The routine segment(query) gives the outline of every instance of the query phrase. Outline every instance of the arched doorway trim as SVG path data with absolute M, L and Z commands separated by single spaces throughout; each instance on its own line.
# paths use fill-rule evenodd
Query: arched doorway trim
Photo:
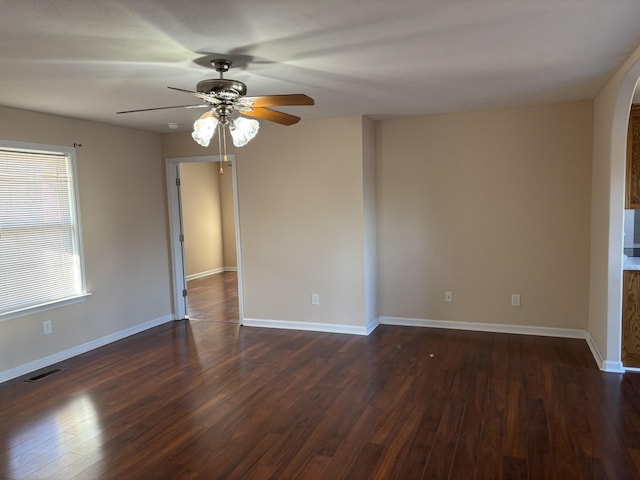
M 594 189 L 592 207 L 592 218 L 591 291 L 589 331 L 597 346 L 604 349 L 603 359 L 600 366 L 604 371 L 615 372 L 623 371 L 621 360 L 622 271 L 623 245 L 623 222 L 628 118 L 634 92 L 640 76 L 640 49 L 638 49 L 623 68 L 616 75 L 595 100 L 594 107 L 594 177 L 603 172 L 595 162 L 608 163 L 608 229 L 606 267 L 606 273 L 598 269 L 600 256 L 604 254 L 598 240 L 598 232 L 594 230 L 602 227 L 601 217 L 596 218 L 598 206 L 595 204 L 602 198 L 596 193 L 597 177 L 593 181 Z M 606 312 L 598 311 L 598 287 L 601 275 L 606 275 Z M 598 320 L 599 315 L 605 315 L 604 338 Z

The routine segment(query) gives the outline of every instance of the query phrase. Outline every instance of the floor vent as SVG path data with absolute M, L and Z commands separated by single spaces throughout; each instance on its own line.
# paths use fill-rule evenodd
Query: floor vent
M 25 380 L 25 382 L 35 382 L 41 379 L 49 376 L 53 374 L 57 373 L 61 371 L 61 369 L 53 369 L 53 370 L 42 373 Z

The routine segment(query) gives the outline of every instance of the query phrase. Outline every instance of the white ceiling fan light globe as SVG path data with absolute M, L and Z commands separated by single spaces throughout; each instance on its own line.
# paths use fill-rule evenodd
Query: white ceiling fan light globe
M 255 137 L 259 129 L 259 121 L 240 116 L 231 123 L 230 130 L 234 146 L 241 147 L 245 145 Z
M 214 134 L 218 124 L 217 118 L 208 116 L 203 118 L 200 118 L 194 122 L 194 129 L 192 133 L 192 138 L 200 145 L 204 147 L 208 146 L 210 141 Z

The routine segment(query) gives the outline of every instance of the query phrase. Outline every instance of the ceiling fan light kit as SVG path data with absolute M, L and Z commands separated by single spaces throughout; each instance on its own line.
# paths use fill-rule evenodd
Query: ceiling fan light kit
M 245 145 L 254 138 L 258 131 L 259 127 L 259 121 L 240 116 L 235 119 L 228 121 L 229 129 L 234 146 L 241 147 Z M 207 112 L 206 116 L 201 117 L 194 122 L 194 129 L 192 133 L 192 138 L 199 144 L 204 147 L 208 147 L 211 139 L 214 135 L 219 124 L 221 124 L 216 117 Z M 222 129 L 226 128 L 226 124 L 222 124 Z M 224 134 L 224 131 L 219 134 Z
M 303 94 L 274 95 L 250 97 L 246 96 L 247 88 L 243 82 L 224 78 L 223 74 L 229 70 L 231 62 L 225 59 L 213 59 L 211 63 L 213 68 L 219 73 L 219 78 L 203 80 L 196 85 L 196 92 L 173 87 L 167 87 L 173 90 L 188 93 L 205 102 L 201 104 L 164 107 L 117 112 L 117 114 L 176 108 L 211 108 L 195 121 L 193 127 L 192 138 L 201 146 L 208 147 L 217 130 L 220 155 L 226 159 L 226 134 L 227 126 L 233 142 L 237 148 L 245 145 L 255 137 L 259 129 L 259 123 L 256 119 L 268 120 L 285 125 L 291 125 L 300 121 L 299 117 L 266 107 L 277 106 L 290 106 L 313 105 L 315 100 Z
M 194 129 L 192 133 L 192 138 L 200 145 L 204 147 L 208 147 L 211 139 L 215 132 L 216 128 L 218 124 L 218 120 L 212 116 L 208 116 L 206 117 L 197 119 L 194 123 Z
M 254 119 L 250 119 L 240 116 L 230 123 L 230 134 L 231 134 L 234 146 L 241 147 L 245 145 L 255 137 L 259 129 L 259 122 Z

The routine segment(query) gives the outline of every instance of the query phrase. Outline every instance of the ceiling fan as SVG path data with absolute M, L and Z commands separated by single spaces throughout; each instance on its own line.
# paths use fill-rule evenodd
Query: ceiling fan
M 188 93 L 205 102 L 198 104 L 161 107 L 115 112 L 121 114 L 177 108 L 210 108 L 207 112 L 195 121 L 192 135 L 195 141 L 205 147 L 209 145 L 218 125 L 222 128 L 218 138 L 224 139 L 224 130 L 228 127 L 232 137 L 234 145 L 238 147 L 245 145 L 256 135 L 259 127 L 258 119 L 266 120 L 285 125 L 292 125 L 299 121 L 300 117 L 269 108 L 272 107 L 314 105 L 314 100 L 305 94 L 292 94 L 257 96 L 246 96 L 247 88 L 245 84 L 237 80 L 224 78 L 223 74 L 229 70 L 232 62 L 225 59 L 215 59 L 210 61 L 212 66 L 219 74 L 219 78 L 203 80 L 196 85 L 196 91 L 187 90 L 174 87 L 167 87 L 173 90 Z M 239 115 L 234 118 L 230 117 L 236 110 Z

